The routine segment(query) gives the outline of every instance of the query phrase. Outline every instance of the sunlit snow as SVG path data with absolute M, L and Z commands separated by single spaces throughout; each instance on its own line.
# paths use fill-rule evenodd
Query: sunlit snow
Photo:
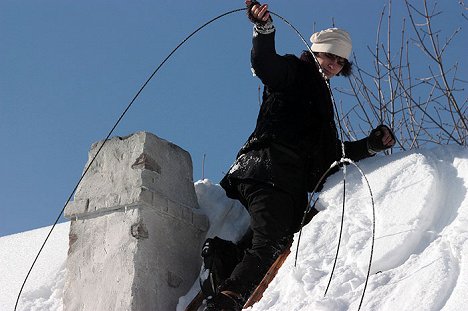
M 251 310 L 297 310 L 332 311 L 358 310 L 362 298 L 361 310 L 395 311 L 436 310 L 465 310 L 468 303 L 468 173 L 468 149 L 456 146 L 445 146 L 427 150 L 415 150 L 367 159 L 358 163 L 369 181 L 375 205 L 375 244 L 372 250 L 373 213 L 370 194 L 365 180 L 357 169 L 351 165 L 346 168 L 346 195 L 342 238 L 335 270 L 326 296 L 324 296 L 335 258 L 343 208 L 343 173 L 339 172 L 328 179 L 319 201 L 323 209 L 304 229 L 300 243 L 297 266 L 293 266 L 297 244 L 297 235 L 290 255 L 260 301 Z M 65 262 L 68 244 L 68 222 L 57 227 L 32 272 L 19 303 L 18 310 L 61 310 Z M 49 228 L 44 228 L 0 238 L 0 310 L 13 310 L 17 294 L 24 278 Z M 239 203 L 226 198 L 222 187 L 207 180 L 194 183 L 200 206 L 210 218 L 211 227 L 208 235 L 237 240 L 248 225 L 248 217 Z M 182 310 L 197 290 L 197 281 L 191 291 L 180 299 L 178 309 Z M 365 293 L 363 292 L 372 253 L 372 263 Z

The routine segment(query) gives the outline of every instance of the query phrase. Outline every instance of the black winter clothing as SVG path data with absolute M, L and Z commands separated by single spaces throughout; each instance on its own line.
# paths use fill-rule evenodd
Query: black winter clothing
M 334 121 L 333 107 L 328 87 L 311 56 L 305 53 L 301 58 L 292 55 L 280 56 L 276 54 L 274 43 L 274 33 L 266 35 L 258 34 L 254 36 L 251 60 L 253 69 L 264 84 L 263 101 L 257 120 L 256 128 L 240 151 L 235 163 L 221 183 L 230 197 L 237 198 L 232 181 L 238 179 L 251 179 L 272 184 L 292 193 L 311 191 L 315 188 L 320 178 L 333 162 L 340 159 L 342 155 L 341 144 Z M 366 139 L 344 143 L 346 157 L 356 161 L 369 156 Z
M 245 181 L 237 184 L 237 190 L 239 194 L 241 203 L 248 208 L 251 217 L 250 230 L 245 234 L 252 237 L 251 245 L 246 249 L 243 257 L 240 263 L 236 266 L 229 279 L 221 286 L 221 290 L 225 289 L 242 294 L 244 299 L 248 299 L 252 291 L 261 281 L 263 277 L 275 260 L 291 242 L 294 233 L 299 226 L 303 213 L 303 209 L 307 203 L 307 196 L 297 197 L 292 196 L 288 193 L 269 184 L 258 182 L 251 182 Z
M 251 58 L 252 68 L 264 84 L 263 101 L 257 120 L 255 129 L 239 152 L 236 161 L 221 182 L 228 196 L 239 200 L 247 209 L 251 217 L 252 242 L 241 262 L 237 265 L 229 278 L 220 286 L 220 290 L 227 290 L 239 293 L 245 300 L 265 274 L 269 267 L 291 240 L 294 233 L 298 231 L 303 214 L 307 206 L 307 192 L 313 190 L 321 177 L 326 172 L 333 162 L 342 158 L 341 144 L 334 121 L 333 107 L 327 84 L 318 70 L 314 60 L 309 58 L 304 53 L 301 58 L 291 55 L 280 56 L 275 53 L 274 32 L 270 34 L 254 34 Z M 354 142 L 345 142 L 346 157 L 356 161 L 369 156 L 367 149 L 367 139 Z

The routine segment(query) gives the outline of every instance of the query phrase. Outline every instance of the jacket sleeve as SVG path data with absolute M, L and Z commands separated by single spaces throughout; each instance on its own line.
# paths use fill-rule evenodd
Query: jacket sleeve
M 354 161 L 359 161 L 359 160 L 373 156 L 374 154 L 369 153 L 367 145 L 367 137 L 365 138 L 357 141 L 349 142 L 344 142 L 345 152 L 346 158 L 348 158 Z M 338 143 L 341 145 L 341 142 Z
M 280 90 L 286 88 L 294 83 L 294 79 L 296 70 L 297 63 L 293 61 L 291 57 L 281 56 L 276 53 L 275 44 L 275 31 L 268 34 L 264 34 L 258 33 L 254 28 L 254 33 L 252 42 L 253 44 L 251 52 L 251 63 L 254 74 L 259 77 L 263 84 L 275 90 Z

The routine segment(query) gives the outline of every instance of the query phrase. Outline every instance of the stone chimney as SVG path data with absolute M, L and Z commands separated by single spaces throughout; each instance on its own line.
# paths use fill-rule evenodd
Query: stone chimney
M 209 225 L 207 217 L 200 213 L 192 179 L 192 162 L 189 154 L 181 148 L 150 133 L 139 132 L 127 137 L 116 137 L 108 140 L 81 183 L 74 196 L 74 200 L 67 205 L 65 216 L 71 220 L 66 280 L 63 298 L 64 310 L 114 311 L 119 310 L 157 310 L 166 311 L 175 310 L 179 297 L 185 295 L 198 276 L 201 263 L 200 249 Z M 89 153 L 87 167 L 103 142 L 94 143 Z

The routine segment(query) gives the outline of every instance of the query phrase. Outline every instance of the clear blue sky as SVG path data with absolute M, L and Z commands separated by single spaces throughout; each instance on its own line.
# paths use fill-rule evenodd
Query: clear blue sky
M 128 1 L 0 0 L 0 236 L 24 231 L 52 224 L 83 171 L 90 145 L 104 138 L 133 96 L 157 66 L 177 44 L 196 28 L 217 15 L 244 6 L 244 1 L 167 1 Z M 253 129 L 258 109 L 258 94 L 259 80 L 252 76 L 249 62 L 252 27 L 241 11 L 217 21 L 188 41 L 163 67 L 134 104 L 114 134 L 122 136 L 142 130 L 151 132 L 184 148 L 192 155 L 195 181 L 202 177 L 202 158 L 206 154 L 205 177 L 217 183 L 233 161 L 235 154 Z M 270 1 L 270 9 L 288 19 L 307 39 L 313 31 L 337 25 L 351 32 L 356 54 L 361 66 L 371 66 L 371 57 L 367 48 L 375 45 L 376 29 L 381 11 L 388 1 L 367 0 L 331 1 Z M 293 31 L 276 18 L 278 53 L 298 53 L 305 48 Z M 444 13 L 439 20 L 444 29 L 455 29 L 456 25 L 466 25 L 457 1 L 440 1 Z M 395 42 L 399 43 L 401 23 L 402 1 L 393 1 Z M 466 35 L 462 35 L 464 47 L 454 51 L 462 62 L 460 68 L 465 78 Z M 345 82 L 339 77 L 334 84 Z

